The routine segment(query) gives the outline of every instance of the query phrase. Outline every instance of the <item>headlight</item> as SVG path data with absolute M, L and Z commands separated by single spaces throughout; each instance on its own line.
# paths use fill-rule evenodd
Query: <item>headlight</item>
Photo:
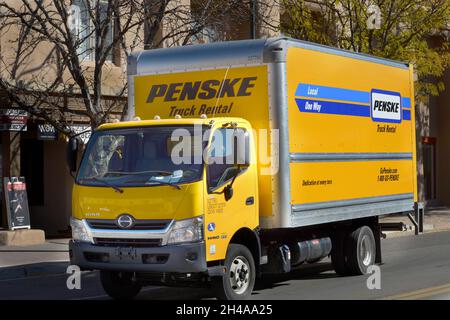
M 174 224 L 169 235 L 168 244 L 180 243 L 185 242 L 191 242 L 198 241 L 203 239 L 203 217 L 195 217 L 195 218 L 177 221 Z
M 72 231 L 72 236 L 73 240 L 84 242 L 92 242 L 92 240 L 86 229 L 82 220 L 76 219 L 72 217 L 71 216 L 70 223 Z

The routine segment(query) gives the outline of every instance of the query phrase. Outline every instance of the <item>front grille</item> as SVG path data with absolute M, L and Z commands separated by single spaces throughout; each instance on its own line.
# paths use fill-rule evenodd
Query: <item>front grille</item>
M 161 230 L 166 228 L 172 220 L 135 220 L 135 223 L 133 227 L 126 230 Z M 116 224 L 116 220 L 98 220 L 88 219 L 87 221 L 90 227 L 94 229 L 123 230 Z
M 126 247 L 154 247 L 161 246 L 162 240 L 163 239 L 128 239 L 120 238 L 122 239 L 110 238 L 94 238 L 95 244 L 103 246 Z

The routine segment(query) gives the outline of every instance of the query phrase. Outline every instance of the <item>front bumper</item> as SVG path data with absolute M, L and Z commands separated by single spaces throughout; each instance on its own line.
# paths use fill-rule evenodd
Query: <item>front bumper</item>
M 83 270 L 105 270 L 135 272 L 162 272 L 187 273 L 206 272 L 207 270 L 205 247 L 204 241 L 195 243 L 168 245 L 157 247 L 124 247 L 102 246 L 84 242 L 70 241 L 69 245 L 69 249 L 71 264 L 79 266 Z

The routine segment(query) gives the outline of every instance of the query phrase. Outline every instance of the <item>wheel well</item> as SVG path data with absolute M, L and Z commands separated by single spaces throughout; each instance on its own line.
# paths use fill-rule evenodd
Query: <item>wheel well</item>
M 240 244 L 245 246 L 249 249 L 253 256 L 255 262 L 255 266 L 259 271 L 260 258 L 261 246 L 260 242 L 259 237 L 256 231 L 253 231 L 247 228 L 242 228 L 235 233 L 230 241 L 230 243 L 236 244 Z
M 360 227 L 364 226 L 368 226 L 373 232 L 376 244 L 376 254 L 375 263 L 382 263 L 381 240 L 381 231 L 379 223 L 379 219 L 378 215 L 373 217 L 364 218 L 352 220 L 351 223 L 340 226 L 331 233 L 335 235 L 339 232 L 343 232 L 346 234 Z

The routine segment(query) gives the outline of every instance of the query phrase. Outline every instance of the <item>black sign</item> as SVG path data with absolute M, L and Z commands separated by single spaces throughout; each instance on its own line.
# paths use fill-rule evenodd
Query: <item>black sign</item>
M 52 125 L 50 124 L 39 124 L 37 125 L 38 129 L 38 133 L 37 138 L 40 140 L 57 140 L 58 136 L 56 128 Z
M 25 111 L 17 109 L 0 109 L 0 131 L 27 131 L 27 125 L 28 115 Z
M 7 213 L 8 226 L 10 230 L 26 228 L 30 229 L 30 220 L 28 202 L 26 189 L 25 178 L 23 177 L 5 177 L 3 180 L 4 193 Z

